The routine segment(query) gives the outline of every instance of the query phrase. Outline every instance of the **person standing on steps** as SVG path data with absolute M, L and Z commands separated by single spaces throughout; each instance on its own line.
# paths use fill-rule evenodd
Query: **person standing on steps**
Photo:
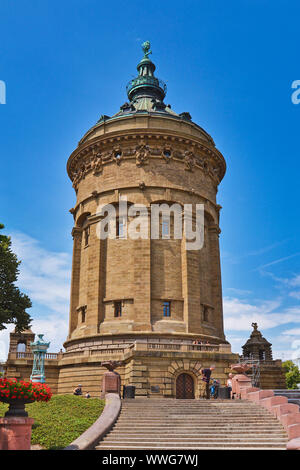
M 201 374 L 202 372 L 202 380 L 205 384 L 205 394 L 206 399 L 210 399 L 210 380 L 212 371 L 216 368 L 213 366 L 209 367 L 211 368 L 202 369 Z
M 231 400 L 233 398 L 232 391 L 232 382 L 233 374 L 231 373 L 229 373 L 228 377 L 227 382 L 226 384 L 229 391 L 230 396 Z

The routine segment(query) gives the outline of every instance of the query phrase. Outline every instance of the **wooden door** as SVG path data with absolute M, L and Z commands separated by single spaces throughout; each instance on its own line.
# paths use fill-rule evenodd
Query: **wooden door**
M 179 399 L 194 399 L 194 383 L 193 379 L 189 374 L 183 373 L 177 377 L 176 384 L 176 398 Z

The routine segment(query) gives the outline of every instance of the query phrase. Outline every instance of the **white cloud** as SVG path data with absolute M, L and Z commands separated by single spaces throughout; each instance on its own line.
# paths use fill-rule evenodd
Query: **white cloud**
M 0 362 L 5 362 L 7 358 L 9 345 L 9 333 L 14 330 L 14 325 L 10 324 L 11 325 L 7 325 L 7 329 L 3 330 L 0 331 Z
M 250 295 L 252 292 L 249 290 L 240 289 L 234 288 L 226 288 L 226 291 L 229 291 L 233 293 L 233 294 L 240 295 Z
M 300 286 L 300 275 L 297 275 L 293 277 L 290 281 L 290 285 L 293 286 Z
M 68 253 L 60 252 L 54 252 L 47 250 L 35 239 L 23 233 L 18 232 L 11 234 L 12 245 L 12 249 L 21 261 L 20 270 L 20 274 L 17 281 L 17 286 L 30 297 L 32 304 L 32 309 L 27 310 L 33 319 L 31 329 L 36 334 L 44 334 L 44 339 L 51 342 L 49 351 L 56 352 L 61 348 L 63 343 L 67 339 L 70 290 L 71 257 Z M 14 325 L 8 325 L 8 329 L 0 331 L 0 361 L 5 361 L 7 357 L 9 342 L 9 332 L 14 329 Z
M 282 332 L 283 335 L 287 335 L 296 336 L 294 335 L 298 336 L 299 335 L 300 337 L 300 328 L 293 328 L 295 329 L 286 330 Z
M 48 342 L 50 341 L 48 352 L 57 352 L 61 349 L 64 342 L 66 341 L 68 332 L 68 315 L 65 319 L 57 316 L 50 316 L 46 318 L 35 319 L 33 320 L 31 330 L 36 334 L 44 334 L 44 340 Z
M 226 330 L 233 330 L 237 331 L 250 330 L 252 322 L 257 322 L 260 329 L 267 329 L 293 322 L 296 323 L 300 323 L 300 307 L 282 308 L 280 300 L 266 301 L 261 301 L 256 304 L 251 302 L 246 302 L 236 298 L 232 298 L 224 297 L 224 322 Z M 276 311 L 280 308 L 280 312 Z
M 20 289 L 25 291 L 32 300 L 33 306 L 37 303 L 55 312 L 65 314 L 68 310 L 70 289 L 71 256 L 66 253 L 50 252 L 43 248 L 38 241 L 22 233 L 15 233 L 11 235 L 12 241 L 12 248 L 22 262 L 20 266 L 20 273 L 17 284 Z

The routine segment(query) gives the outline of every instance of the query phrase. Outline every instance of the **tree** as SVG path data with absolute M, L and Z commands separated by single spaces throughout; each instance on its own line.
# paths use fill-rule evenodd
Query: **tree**
M 300 383 L 300 372 L 298 366 L 293 363 L 294 362 L 290 360 L 283 362 L 282 366 L 285 372 L 286 380 L 286 385 L 288 389 L 297 389 L 297 384 Z
M 11 238 L 7 236 L 0 234 L 0 331 L 6 328 L 5 324 L 10 324 L 12 323 L 16 325 L 16 331 L 19 332 L 24 330 L 30 327 L 31 317 L 25 310 L 32 306 L 30 299 L 26 294 L 21 293 L 17 286 L 15 284 L 18 278 L 20 261 L 18 261 L 17 256 L 11 251 Z M 0 230 L 4 228 L 4 224 L 0 224 Z

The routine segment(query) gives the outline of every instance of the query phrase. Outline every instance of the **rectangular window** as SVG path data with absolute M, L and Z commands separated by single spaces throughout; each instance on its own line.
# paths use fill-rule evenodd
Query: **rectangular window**
M 81 312 L 82 318 L 82 323 L 85 323 L 86 317 L 86 309 L 84 308 L 83 307 Z
M 122 313 L 122 302 L 120 301 L 115 301 L 114 304 L 114 317 L 121 317 Z
M 89 240 L 89 228 L 88 226 L 85 230 L 84 228 L 84 246 L 88 246 Z
M 171 315 L 171 302 L 169 301 L 165 301 L 163 304 L 163 316 L 166 317 L 170 317 Z
M 166 217 L 163 217 L 162 220 L 162 238 L 166 238 L 169 237 L 170 233 L 170 219 Z
M 123 217 L 118 217 L 116 221 L 116 236 L 119 238 L 124 238 L 124 234 L 125 230 L 124 227 L 125 225 Z
M 209 307 L 204 305 L 203 306 L 203 321 L 208 322 L 209 320 Z

